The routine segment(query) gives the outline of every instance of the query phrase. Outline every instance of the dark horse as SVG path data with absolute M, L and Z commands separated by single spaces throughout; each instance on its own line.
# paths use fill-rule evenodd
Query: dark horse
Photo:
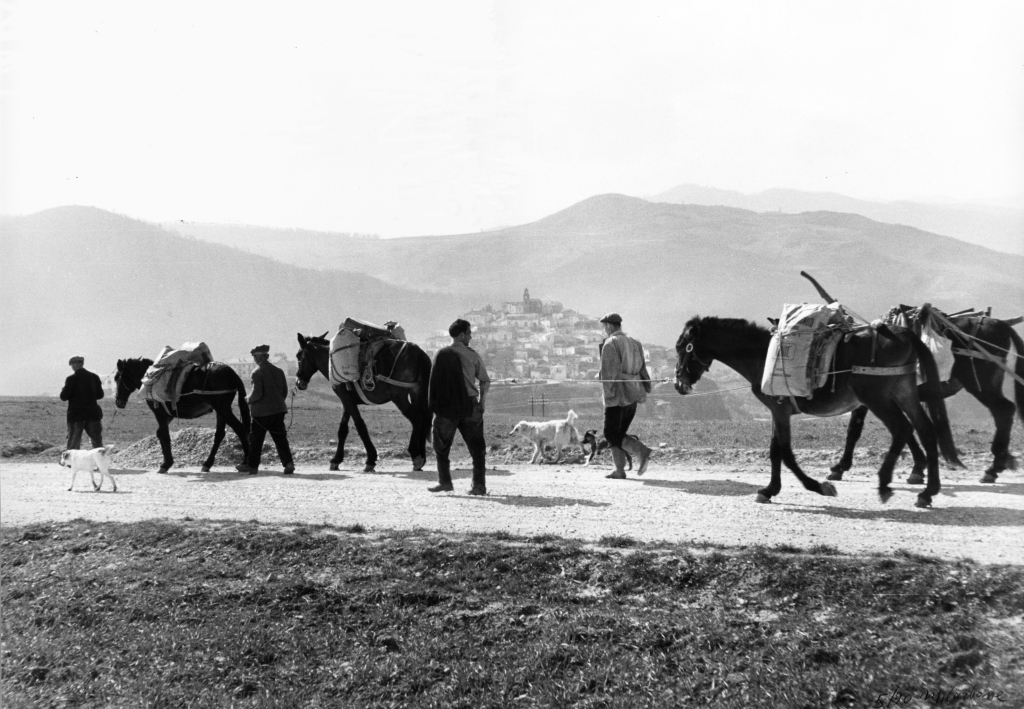
M 330 463 L 330 470 L 337 470 L 344 457 L 344 447 L 348 432 L 348 421 L 351 416 L 366 450 L 367 456 L 364 472 L 373 472 L 378 456 L 358 407 L 364 403 L 380 405 L 392 402 L 412 424 L 412 432 L 408 448 L 414 471 L 421 471 L 426 461 L 426 442 L 432 422 L 427 397 L 431 366 L 431 361 L 428 355 L 414 343 L 389 339 L 374 357 L 374 366 L 378 375 L 386 375 L 393 383 L 377 379 L 372 390 L 360 388 L 367 401 L 363 400 L 356 388 L 357 384 L 344 384 L 332 387 L 343 405 L 343 414 L 339 425 L 337 450 Z M 329 379 L 328 361 L 330 344 L 325 336 L 308 337 L 298 334 L 299 349 L 296 386 L 305 391 L 311 378 L 318 372 Z
M 908 329 L 885 326 L 879 327 L 876 342 L 868 329 L 857 331 L 839 342 L 834 360 L 835 366 L 825 385 L 815 391 L 813 398 L 765 396 L 760 389 L 771 338 L 768 330 L 746 320 L 695 317 L 687 323 L 677 342 L 676 390 L 687 395 L 714 360 L 719 360 L 751 382 L 753 394 L 770 410 L 773 420 L 773 432 L 770 449 L 771 480 L 768 486 L 758 491 L 757 502 L 769 502 L 781 489 L 780 465 L 783 461 L 807 489 L 822 495 L 836 496 L 835 486 L 828 482 L 820 483 L 803 472 L 797 463 L 791 445 L 790 417 L 798 413 L 822 417 L 841 415 L 865 404 L 886 426 L 893 436 L 892 445 L 879 470 L 879 496 L 884 504 L 893 494 L 889 485 L 896 460 L 912 430 L 916 430 L 927 452 L 928 485 L 918 496 L 917 507 L 928 507 L 940 488 L 937 444 L 946 460 L 959 465 L 943 401 L 936 391 L 926 399 L 932 420 L 922 408 L 914 373 L 882 376 L 850 372 L 852 367 L 895 367 L 920 361 L 930 382 L 939 381 L 935 361 L 927 347 Z
M 248 459 L 248 433 L 250 426 L 250 413 L 244 384 L 237 372 L 227 365 L 214 362 L 196 367 L 186 376 L 179 399 L 173 413 L 167 410 L 162 403 L 148 400 L 147 404 L 156 417 L 158 425 L 157 436 L 162 448 L 163 462 L 158 472 L 166 474 L 173 464 L 168 424 L 173 418 L 194 419 L 216 411 L 216 429 L 212 449 L 202 468 L 202 472 L 209 472 L 214 463 L 217 452 L 225 436 L 225 424 L 229 425 L 239 438 L 243 451 L 243 462 Z M 115 378 L 117 389 L 115 403 L 118 408 L 123 409 L 132 393 L 140 389 L 144 374 L 153 363 L 151 359 L 134 359 L 118 360 Z M 237 393 L 238 397 L 241 421 L 232 412 L 232 403 Z
M 940 384 L 942 397 L 949 397 L 965 389 L 990 411 L 995 423 L 995 433 L 991 445 L 993 461 L 981 479 L 981 483 L 995 483 L 999 473 L 1007 469 L 1016 470 L 1016 460 L 1008 448 L 1014 417 L 1014 404 L 1003 395 L 1004 367 L 976 353 L 974 348 L 983 347 L 996 358 L 1005 362 L 1011 342 L 1016 352 L 1015 374 L 1017 378 L 1014 386 L 1017 415 L 1024 421 L 1024 342 L 1013 329 L 1013 322 L 978 316 L 949 317 L 949 319 L 960 332 L 940 327 L 940 333 L 950 338 L 953 344 L 954 363 L 949 380 Z M 868 410 L 862 405 L 851 414 L 845 448 L 840 461 L 831 468 L 830 480 L 841 480 L 844 472 L 851 468 L 854 448 L 861 435 Z M 912 435 L 907 442 L 914 459 L 913 469 L 907 480 L 907 484 L 919 484 L 924 481 L 923 472 L 926 466 L 926 457 Z M 974 339 L 973 343 L 964 336 Z

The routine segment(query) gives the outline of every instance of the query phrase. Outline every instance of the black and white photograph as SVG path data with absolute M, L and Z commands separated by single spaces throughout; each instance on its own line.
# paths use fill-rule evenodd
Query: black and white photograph
M 179 2 L 0 0 L 0 702 L 5 707 L 357 707 L 504 708 L 1024 706 L 1024 4 L 1016 2 L 609 1 Z

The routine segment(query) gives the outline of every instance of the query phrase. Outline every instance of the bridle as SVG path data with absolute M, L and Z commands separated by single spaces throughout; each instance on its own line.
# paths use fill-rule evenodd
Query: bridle
M 115 376 L 115 380 L 117 384 L 117 390 L 115 394 L 115 403 L 118 404 L 123 401 L 126 405 L 130 395 L 141 388 L 141 380 L 133 384 L 127 381 L 125 376 L 127 372 L 121 369 Z M 119 397 L 122 387 L 128 392 L 122 400 Z
M 304 390 L 308 386 L 311 379 L 319 370 L 315 361 L 311 361 L 308 366 L 310 366 L 312 370 L 311 374 L 304 380 L 300 376 L 302 365 L 306 364 L 307 352 L 307 348 L 313 347 L 321 349 L 326 349 L 330 346 L 327 343 L 319 342 L 311 338 L 307 338 L 305 344 L 299 352 L 297 356 L 300 365 L 299 370 L 296 374 L 296 385 L 300 390 Z
M 688 341 L 685 346 L 683 355 L 678 364 L 676 370 L 676 379 L 679 380 L 681 374 L 685 374 L 693 380 L 688 384 L 692 385 L 706 372 L 710 369 L 711 363 L 703 360 L 698 356 L 695 350 L 694 342 Z M 701 367 L 700 371 L 696 373 L 696 376 L 691 376 L 687 371 L 687 366 L 691 358 Z

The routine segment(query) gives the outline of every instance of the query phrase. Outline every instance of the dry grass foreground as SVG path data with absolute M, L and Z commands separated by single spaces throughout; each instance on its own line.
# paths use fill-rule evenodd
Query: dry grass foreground
M 4 706 L 205 707 L 649 707 L 699 705 L 722 707 L 855 707 L 899 705 L 1020 706 L 1024 696 L 1024 569 L 942 561 L 910 554 L 882 557 L 846 557 L 826 547 L 805 551 L 785 546 L 738 551 L 639 544 L 625 537 L 606 537 L 596 546 L 546 536 L 446 535 L 429 532 L 368 534 L 358 525 L 346 529 L 299 525 L 286 529 L 242 522 L 99 524 L 78 521 L 1 529 L 3 614 L 2 682 Z

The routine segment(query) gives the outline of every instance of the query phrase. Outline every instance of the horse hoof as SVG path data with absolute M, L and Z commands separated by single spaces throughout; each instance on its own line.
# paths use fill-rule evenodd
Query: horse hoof
M 834 485 L 828 482 L 825 482 L 820 485 L 822 495 L 832 497 L 837 497 L 837 491 Z
M 204 466 L 201 468 L 201 472 L 206 473 L 212 472 L 210 466 Z
M 827 480 L 832 481 L 841 481 L 843 477 L 843 472 L 845 471 L 837 470 L 833 469 L 831 473 L 828 475 Z
M 990 473 L 986 473 L 980 480 L 981 483 L 990 484 L 997 482 L 997 475 Z
M 330 464 L 329 469 L 331 471 L 339 471 L 339 465 L 335 463 L 331 463 L 333 464 Z
M 366 473 L 371 473 L 375 472 L 375 465 L 367 464 L 364 468 L 363 472 Z
M 421 457 L 414 457 L 412 463 L 413 461 L 413 471 L 416 472 L 422 471 L 425 464 L 425 458 Z
M 167 474 L 168 472 L 168 468 L 164 468 L 162 467 L 156 472 L 159 474 Z
M 879 491 L 879 498 L 882 504 L 887 503 L 893 496 L 893 492 L 890 488 L 886 488 Z
M 755 498 L 756 503 L 766 504 L 771 503 L 771 498 L 761 493 L 758 493 Z
M 906 479 L 906 484 L 913 485 L 919 485 L 924 483 L 924 476 L 919 473 L 913 473 Z
M 919 496 L 915 506 L 919 508 L 931 508 L 931 499 Z

